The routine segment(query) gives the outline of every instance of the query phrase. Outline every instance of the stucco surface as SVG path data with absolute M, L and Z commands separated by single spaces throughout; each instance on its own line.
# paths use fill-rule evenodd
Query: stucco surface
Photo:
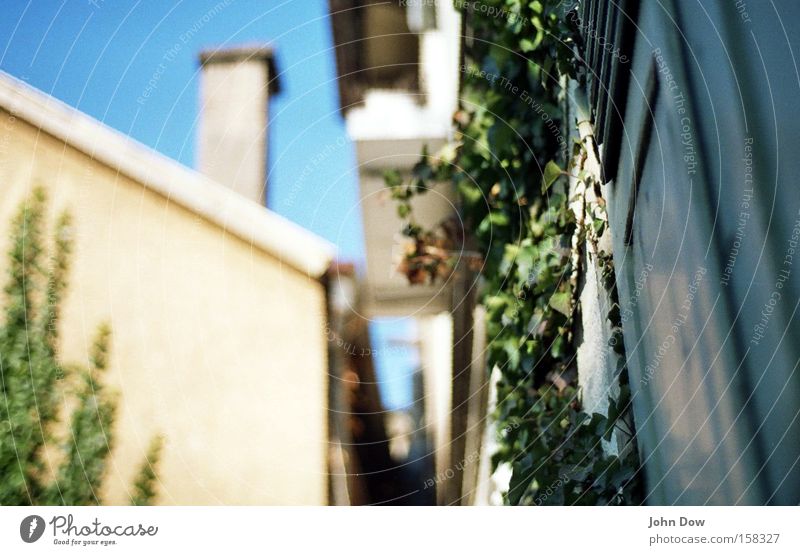
M 121 394 L 114 430 L 115 444 L 103 493 L 106 503 L 127 504 L 127 490 L 153 435 L 163 434 L 166 444 L 159 467 L 161 504 L 321 504 L 326 502 L 326 423 L 327 367 L 324 337 L 324 286 L 236 236 L 0 110 L 0 251 L 8 251 L 8 224 L 17 207 L 36 184 L 48 190 L 50 217 L 65 209 L 72 213 L 75 246 L 60 329 L 63 361 L 86 363 L 87 353 L 98 324 L 107 320 L 114 330 L 108 383 Z M 0 269 L 4 277 L 7 261 L 1 256 Z

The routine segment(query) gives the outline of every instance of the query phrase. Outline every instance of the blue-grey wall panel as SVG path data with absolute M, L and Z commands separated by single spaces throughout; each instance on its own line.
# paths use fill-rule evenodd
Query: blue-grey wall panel
M 800 317 L 797 313 L 800 291 L 800 190 L 797 183 L 800 167 L 800 79 L 796 59 L 800 57 L 800 3 L 791 1 L 748 3 L 750 13 L 741 14 L 733 1 L 642 2 L 636 18 L 637 31 L 632 63 L 616 71 L 631 71 L 630 84 L 612 100 L 626 106 L 616 174 L 609 186 L 609 209 L 639 443 L 646 471 L 649 503 L 794 504 L 800 502 Z

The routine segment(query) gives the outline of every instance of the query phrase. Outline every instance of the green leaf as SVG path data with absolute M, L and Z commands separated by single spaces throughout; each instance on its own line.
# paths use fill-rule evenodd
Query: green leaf
M 387 186 L 391 188 L 399 187 L 402 183 L 402 177 L 399 171 L 394 169 L 390 169 L 384 171 L 383 175 L 384 181 Z
M 424 192 L 428 189 L 427 182 L 434 176 L 434 172 L 427 158 L 417 161 L 412 170 L 413 177 L 414 175 L 417 192 Z
M 542 193 L 546 193 L 558 178 L 565 173 L 555 162 L 551 160 L 546 164 L 543 175 Z
M 529 457 L 525 457 L 520 463 L 514 464 L 511 477 L 509 482 L 508 501 L 510 505 L 518 505 L 521 499 L 535 478 L 535 474 L 532 470 L 533 463 L 529 461 Z
M 515 133 L 511 126 L 506 121 L 496 121 L 489 129 L 487 135 L 487 141 L 492 152 L 496 155 L 506 150 L 513 139 Z
M 570 317 L 570 303 L 571 301 L 570 294 L 566 292 L 555 292 L 551 297 L 549 301 L 549 305 L 555 310 L 565 316 Z
M 536 49 L 538 45 L 533 41 L 527 38 L 523 38 L 519 43 L 521 52 L 530 52 Z

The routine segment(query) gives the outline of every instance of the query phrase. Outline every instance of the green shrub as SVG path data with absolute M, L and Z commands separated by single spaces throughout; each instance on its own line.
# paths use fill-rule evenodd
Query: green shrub
M 44 242 L 46 198 L 43 190 L 37 189 L 21 205 L 12 223 L 3 323 L 0 329 L 0 505 L 84 505 L 100 503 L 99 490 L 113 442 L 112 428 L 117 404 L 115 396 L 106 390 L 104 382 L 111 336 L 110 326 L 104 324 L 99 327 L 90 355 L 89 368 L 61 364 L 57 351 L 60 305 L 66 288 L 72 242 L 69 216 L 66 212 L 56 220 L 51 250 Z M 155 460 L 151 459 L 136 481 L 135 504 L 146 504 L 155 498 L 153 485 Z M 53 453 L 50 446 L 59 446 L 59 453 Z

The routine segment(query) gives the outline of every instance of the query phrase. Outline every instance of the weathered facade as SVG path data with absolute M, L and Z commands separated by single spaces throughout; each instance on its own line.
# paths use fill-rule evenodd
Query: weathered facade
M 794 153 L 800 132 L 796 111 L 800 80 L 796 62 L 800 6 L 795 2 L 625 2 L 590 1 L 580 4 L 580 21 L 584 32 L 589 104 L 601 153 L 639 448 L 646 473 L 647 504 L 797 504 L 800 500 L 800 387 L 797 307 L 800 303 L 800 282 L 796 256 L 800 234 L 800 196 L 795 182 L 800 163 Z

